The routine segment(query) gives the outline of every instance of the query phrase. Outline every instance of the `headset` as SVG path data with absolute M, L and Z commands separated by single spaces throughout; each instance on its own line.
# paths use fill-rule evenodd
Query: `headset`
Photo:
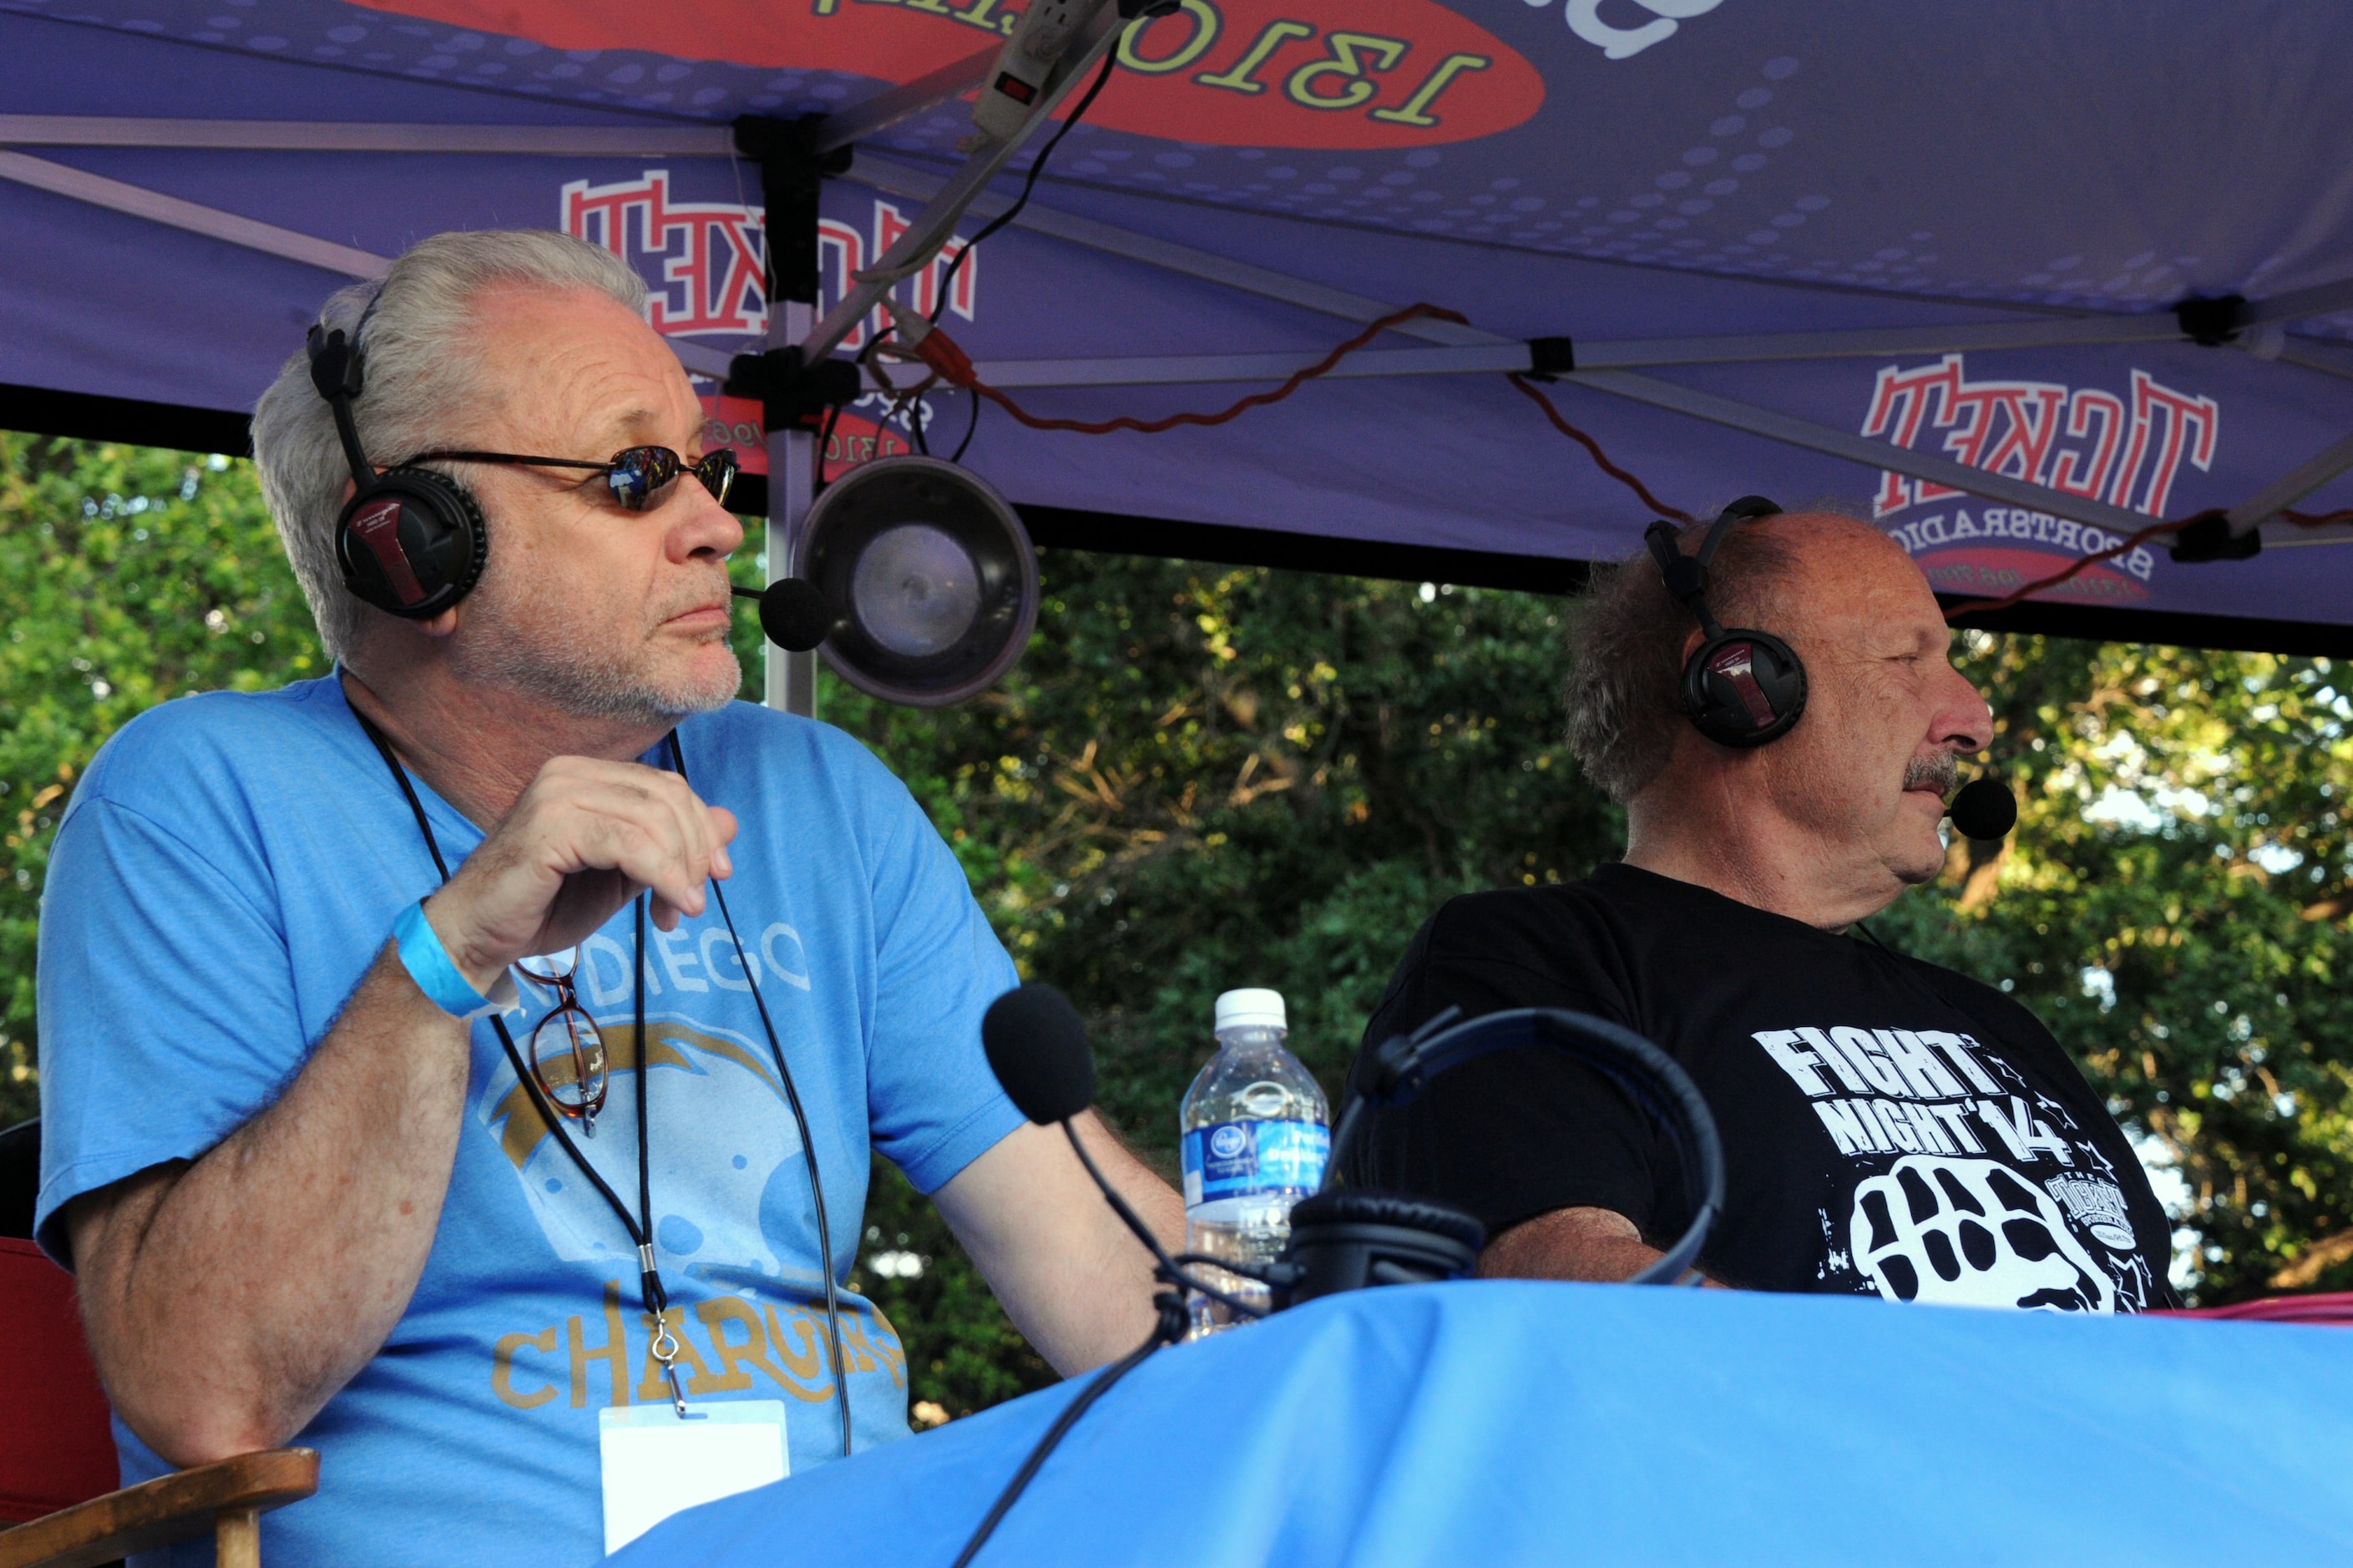
M 1782 508 L 1764 497 L 1751 495 L 1734 501 L 1716 517 L 1693 556 L 1681 552 L 1674 526 L 1663 520 L 1651 522 L 1644 540 L 1660 568 L 1668 592 L 1695 614 L 1704 641 L 1684 664 L 1680 683 L 1682 704 L 1695 728 L 1706 738 L 1731 748 L 1756 748 L 1781 737 L 1798 722 L 1805 708 L 1809 685 L 1802 662 L 1784 640 L 1762 630 L 1723 627 L 1705 603 L 1711 563 L 1725 534 L 1736 521 L 1781 514 Z
M 356 489 L 341 511 L 336 531 L 336 555 L 346 588 L 362 601 L 398 617 L 427 620 L 457 605 L 480 580 L 488 557 L 488 529 L 480 506 L 463 485 L 448 475 L 405 464 L 378 474 L 360 443 L 352 405 L 364 386 L 363 354 L 356 334 L 318 324 L 311 327 L 306 342 L 312 384 L 330 406 Z
M 1363 1134 L 1366 1110 L 1400 1107 L 1419 1097 L 1433 1079 L 1464 1062 L 1496 1050 L 1547 1047 L 1564 1051 L 1616 1084 L 1662 1128 L 1674 1150 L 1691 1217 L 1683 1235 L 1658 1259 L 1626 1282 L 1641 1285 L 1687 1282 L 1725 1199 L 1725 1176 L 1719 1131 L 1704 1098 L 1681 1065 L 1651 1041 L 1609 1020 L 1563 1009 L 1516 1009 L 1465 1019 L 1451 1005 L 1409 1035 L 1393 1036 L 1359 1059 L 1332 1144 L 1324 1187 L 1291 1209 L 1291 1238 L 1276 1265 L 1259 1270 L 1272 1287 L 1278 1310 L 1336 1292 L 1386 1284 L 1435 1282 L 1471 1275 L 1486 1237 L 1475 1215 L 1450 1205 L 1407 1194 L 1333 1185 Z

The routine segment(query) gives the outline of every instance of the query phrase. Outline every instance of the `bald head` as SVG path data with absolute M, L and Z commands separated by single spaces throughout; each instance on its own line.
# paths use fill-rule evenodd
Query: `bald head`
M 1893 616 L 1932 617 L 1941 628 L 1942 616 L 1926 576 L 1896 540 L 1866 521 L 1834 512 L 1784 513 L 1737 526 L 1762 533 L 1787 554 L 1784 569 L 1763 576 L 1755 585 L 1753 602 L 1758 629 L 1772 630 L 1788 639 L 1788 628 L 1852 619 L 1883 620 Z

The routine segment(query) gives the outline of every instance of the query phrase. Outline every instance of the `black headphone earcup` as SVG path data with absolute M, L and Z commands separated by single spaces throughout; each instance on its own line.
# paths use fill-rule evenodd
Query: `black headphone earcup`
M 1683 677 L 1683 700 L 1694 726 L 1709 739 L 1729 747 L 1746 748 L 1762 745 L 1788 732 L 1804 711 L 1808 689 L 1804 667 L 1789 646 L 1770 633 L 1736 628 L 1703 644 L 1686 663 Z
M 427 469 L 405 468 L 386 471 L 346 505 L 337 524 L 336 552 L 346 587 L 364 602 L 402 618 L 427 619 L 457 604 L 480 580 L 487 562 L 488 528 L 479 505 L 464 486 L 450 477 Z
M 1283 1256 L 1296 1272 L 1281 1297 L 1285 1307 L 1326 1295 L 1377 1285 L 1433 1282 L 1466 1277 L 1473 1271 L 1486 1237 L 1485 1226 L 1472 1215 L 1445 1204 L 1410 1195 L 1362 1189 L 1338 1189 L 1321 1193 L 1298 1202 L 1290 1212 L 1291 1238 Z

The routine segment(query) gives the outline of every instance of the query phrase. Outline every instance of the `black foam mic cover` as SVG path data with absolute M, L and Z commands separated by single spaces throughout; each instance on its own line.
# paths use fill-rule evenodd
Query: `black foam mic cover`
M 764 590 L 733 588 L 734 595 L 757 599 L 763 632 L 772 643 L 791 652 L 805 652 L 817 647 L 830 635 L 835 616 L 822 591 L 805 578 L 790 577 L 777 580 Z
M 1952 798 L 1947 812 L 1956 830 L 1969 839 L 1989 841 L 2004 837 L 2015 826 L 2018 816 L 2017 803 L 2006 783 L 1987 773 L 1964 785 Z
M 1089 1108 L 1093 1098 L 1096 1077 L 1087 1029 L 1069 999 L 1050 985 L 1031 984 L 1004 994 L 989 1006 L 982 1022 L 982 1035 L 987 1058 L 997 1080 L 1018 1110 L 1032 1122 L 1050 1126 Z

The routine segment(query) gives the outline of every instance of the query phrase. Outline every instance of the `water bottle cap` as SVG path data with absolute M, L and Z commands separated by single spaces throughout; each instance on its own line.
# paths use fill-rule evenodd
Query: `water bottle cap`
M 1241 988 L 1222 993 L 1215 1001 L 1214 1031 L 1220 1034 L 1230 1028 L 1240 1026 L 1257 1026 L 1288 1029 L 1284 1000 L 1279 992 L 1264 988 Z

